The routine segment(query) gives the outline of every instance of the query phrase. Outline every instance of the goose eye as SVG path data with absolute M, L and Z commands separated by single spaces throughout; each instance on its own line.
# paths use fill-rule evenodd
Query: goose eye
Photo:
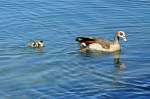
M 120 32 L 120 36 L 123 36 L 123 33 Z

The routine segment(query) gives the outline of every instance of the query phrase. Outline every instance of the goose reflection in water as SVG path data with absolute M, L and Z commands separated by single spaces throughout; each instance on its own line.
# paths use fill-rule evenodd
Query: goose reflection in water
M 120 51 L 110 52 L 112 53 L 102 52 L 97 51 L 85 50 L 87 51 L 83 50 L 85 51 L 81 51 L 81 54 L 83 54 L 87 56 L 96 56 L 100 57 L 98 56 L 102 57 L 110 55 L 112 55 L 113 59 L 113 62 L 115 66 L 116 66 L 118 70 L 122 70 L 126 67 L 125 66 L 121 61 L 120 56 L 121 51 L 119 50 Z
M 125 67 L 125 66 L 120 60 L 120 52 L 122 51 L 117 51 L 112 53 L 113 55 L 112 54 L 114 61 L 114 63 L 119 70 L 123 70 Z

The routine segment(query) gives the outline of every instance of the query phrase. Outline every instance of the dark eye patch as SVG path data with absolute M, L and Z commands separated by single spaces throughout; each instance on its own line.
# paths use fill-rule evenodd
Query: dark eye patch
M 121 37 L 122 35 L 124 34 L 120 32 Z

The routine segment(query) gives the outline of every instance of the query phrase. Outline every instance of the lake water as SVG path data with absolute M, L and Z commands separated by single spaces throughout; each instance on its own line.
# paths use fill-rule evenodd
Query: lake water
M 149 99 L 150 95 L 150 0 L 93 0 L 87 1 L 89 0 L 1 0 L 0 3 L 0 99 Z M 80 53 L 78 43 L 74 41 L 77 36 L 88 36 L 101 37 L 112 40 L 115 32 L 120 30 L 126 32 L 128 36 L 128 43 L 121 42 L 122 49 L 120 54 L 114 54 L 117 55 L 102 53 Z M 44 40 L 46 46 L 41 49 L 34 49 L 26 47 L 27 41 L 38 39 Z

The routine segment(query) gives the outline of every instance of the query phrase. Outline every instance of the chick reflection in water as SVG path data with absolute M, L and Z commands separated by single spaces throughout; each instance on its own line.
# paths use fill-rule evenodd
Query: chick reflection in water
M 113 59 L 113 62 L 115 66 L 116 66 L 119 71 L 124 69 L 125 67 L 125 66 L 121 61 L 120 56 L 120 52 L 122 51 L 118 50 L 120 51 L 110 52 L 112 53 L 104 52 L 96 51 L 88 50 L 80 49 L 81 54 L 83 54 L 87 56 L 96 56 L 100 57 L 98 56 L 104 57 L 105 56 L 112 55 Z

